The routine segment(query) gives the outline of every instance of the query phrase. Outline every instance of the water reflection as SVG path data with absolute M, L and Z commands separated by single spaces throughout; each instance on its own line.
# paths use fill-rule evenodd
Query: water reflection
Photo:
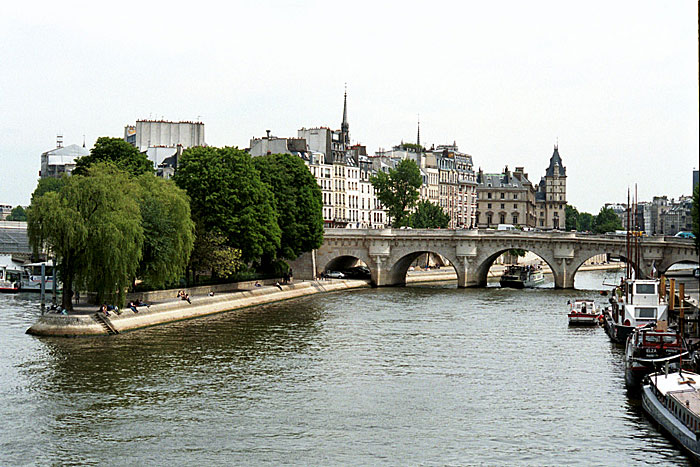
M 30 299 L 16 298 L 0 302 L 3 345 L 0 349 L 0 418 L 6 422 L 0 437 L 0 464 L 28 463 L 135 464 L 157 463 L 260 464 L 364 464 L 409 462 L 419 464 L 610 464 L 685 463 L 685 457 L 647 422 L 636 402 L 625 395 L 621 349 L 610 344 L 601 329 L 568 328 L 564 305 L 573 292 L 559 290 L 463 289 L 427 284 L 418 286 L 327 294 L 104 338 L 66 339 L 38 339 L 22 334 L 37 314 Z M 574 295 L 599 298 L 595 285 Z

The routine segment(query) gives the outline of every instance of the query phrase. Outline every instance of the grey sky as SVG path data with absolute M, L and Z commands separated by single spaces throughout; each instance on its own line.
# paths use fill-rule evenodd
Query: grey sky
M 348 83 L 349 118 L 352 141 L 366 144 L 370 152 L 405 141 L 415 142 L 417 117 L 420 113 L 422 144 L 454 142 L 488 173 L 523 165 L 534 183 L 542 177 L 557 138 L 568 176 L 568 200 L 582 211 L 597 212 L 604 202 L 626 200 L 627 187 L 638 183 L 642 201 L 660 193 L 674 197 L 691 192 L 691 170 L 698 167 L 698 14 L 696 1 L 508 2 L 326 2 L 286 1 L 224 2 L 137 2 L 102 6 L 100 2 L 15 2 L 2 8 L 0 32 L 0 204 L 27 204 L 37 181 L 41 153 L 54 147 L 57 133 L 63 133 L 65 144 L 82 144 L 84 134 L 90 147 L 98 136 L 123 136 L 123 126 L 139 119 L 195 120 L 201 115 L 208 144 L 247 147 L 249 139 L 270 129 L 276 136 L 295 136 L 298 127 L 321 126 L 340 127 L 344 82 Z

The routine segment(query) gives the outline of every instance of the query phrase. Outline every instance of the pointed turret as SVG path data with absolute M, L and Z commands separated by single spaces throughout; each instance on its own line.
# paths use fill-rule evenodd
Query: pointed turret
M 563 165 L 558 149 L 558 144 L 554 144 L 554 151 L 552 157 L 550 158 L 550 162 L 548 167 L 546 171 L 546 176 L 554 176 L 555 172 L 555 167 L 559 167 L 558 171 L 560 176 L 565 176 L 565 168 Z

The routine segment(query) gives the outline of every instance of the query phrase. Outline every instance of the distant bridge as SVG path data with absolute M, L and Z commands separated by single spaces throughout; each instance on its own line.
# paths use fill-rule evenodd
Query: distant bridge
M 437 253 L 449 260 L 456 272 L 459 287 L 486 287 L 488 270 L 496 259 L 503 253 L 513 249 L 523 249 L 537 254 L 551 268 L 556 288 L 573 288 L 575 275 L 580 266 L 591 257 L 601 254 L 610 254 L 630 263 L 639 277 L 649 276 L 654 266 L 659 273 L 664 273 L 671 265 L 683 261 L 699 262 L 693 240 L 670 237 L 639 237 L 640 262 L 636 264 L 634 258 L 627 258 L 625 235 L 596 235 L 566 232 L 556 232 L 473 230 L 365 229 L 325 229 L 323 245 L 318 250 L 303 255 L 291 264 L 296 278 L 311 279 L 326 270 L 341 270 L 349 268 L 361 260 L 369 267 L 373 284 L 377 286 L 405 285 L 407 270 L 415 259 L 426 253 Z

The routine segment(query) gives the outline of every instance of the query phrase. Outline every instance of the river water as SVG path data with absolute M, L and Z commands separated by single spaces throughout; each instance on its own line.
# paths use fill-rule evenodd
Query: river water
M 555 290 L 456 289 L 456 284 L 435 284 L 400 288 L 368 289 L 314 296 L 105 338 L 56 339 L 36 338 L 23 333 L 38 316 L 38 297 L 31 295 L 0 295 L 0 465 L 32 464 L 131 465 L 157 464 L 322 465 L 430 464 L 434 465 L 686 465 L 689 460 L 645 418 L 639 402 L 625 393 L 622 350 L 612 345 L 602 329 L 569 329 L 565 313 L 566 299 L 578 296 L 597 298 L 605 272 L 579 272 L 576 292 Z

